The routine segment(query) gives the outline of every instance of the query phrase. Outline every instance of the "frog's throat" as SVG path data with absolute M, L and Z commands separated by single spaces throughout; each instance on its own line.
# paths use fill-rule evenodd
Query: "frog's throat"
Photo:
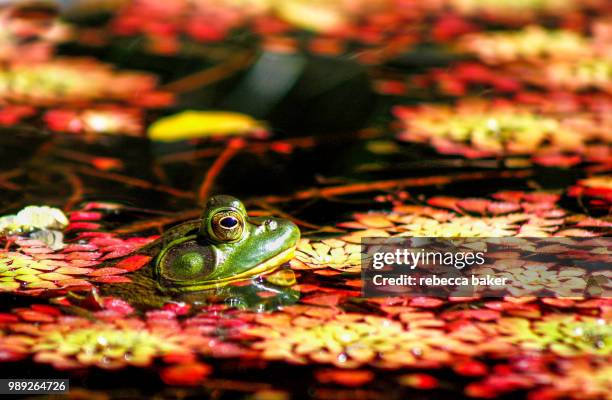
M 197 291 L 213 289 L 223 287 L 231 283 L 248 279 L 253 277 L 270 273 L 276 270 L 283 264 L 291 260 L 295 254 L 296 245 L 285 250 L 260 264 L 256 267 L 244 272 L 226 278 L 204 281 L 194 285 L 190 285 L 180 286 L 180 288 L 172 288 L 171 291 Z

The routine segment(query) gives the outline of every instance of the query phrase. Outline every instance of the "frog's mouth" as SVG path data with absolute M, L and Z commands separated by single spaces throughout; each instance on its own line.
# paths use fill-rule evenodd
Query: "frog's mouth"
M 224 278 L 205 280 L 192 284 L 181 284 L 175 281 L 174 285 L 179 284 L 179 287 L 170 288 L 166 288 L 166 290 L 175 291 L 197 291 L 208 290 L 223 287 L 231 283 L 245 280 L 270 273 L 276 270 L 294 257 L 297 245 L 289 248 L 283 251 L 253 268 L 247 271 Z

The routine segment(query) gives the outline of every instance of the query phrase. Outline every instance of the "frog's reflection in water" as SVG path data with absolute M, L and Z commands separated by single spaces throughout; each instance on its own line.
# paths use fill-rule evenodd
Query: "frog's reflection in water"
M 185 293 L 180 296 L 180 300 L 196 305 L 223 304 L 233 308 L 262 312 L 265 311 L 273 311 L 283 306 L 294 304 L 300 299 L 300 292 L 294 288 L 295 280 L 295 275 L 289 267 L 279 270 L 269 275 L 259 277 L 240 283 L 206 291 Z
M 160 291 L 157 283 L 150 271 L 146 268 L 131 274 L 132 282 L 123 284 L 109 284 L 101 286 L 98 291 L 86 295 L 70 294 L 71 302 L 76 305 L 88 306 L 100 302 L 90 297 L 114 297 L 124 300 L 137 309 L 143 311 L 160 308 L 169 303 L 188 303 L 195 309 L 212 305 L 224 305 L 230 308 L 260 312 L 276 310 L 280 307 L 297 303 L 300 298 L 300 293 L 295 287 L 296 281 L 295 274 L 288 266 L 284 266 L 272 273 L 232 284 L 205 290 L 181 293 L 174 293 L 170 295 L 166 292 Z

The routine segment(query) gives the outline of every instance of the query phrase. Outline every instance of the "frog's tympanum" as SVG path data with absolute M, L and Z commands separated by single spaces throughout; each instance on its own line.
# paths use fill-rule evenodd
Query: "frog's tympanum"
M 267 217 L 249 218 L 243 204 L 236 198 L 225 195 L 217 195 L 209 200 L 203 213 L 201 220 L 188 222 L 170 230 L 162 239 L 164 244 L 155 261 L 155 273 L 160 287 L 163 291 L 182 292 L 206 290 L 223 286 L 233 282 L 248 279 L 271 272 L 292 258 L 300 235 L 299 229 L 292 222 L 283 219 Z

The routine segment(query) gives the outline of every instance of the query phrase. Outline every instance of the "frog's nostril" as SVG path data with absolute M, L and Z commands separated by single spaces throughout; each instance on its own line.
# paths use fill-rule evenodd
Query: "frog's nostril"
M 278 223 L 276 221 L 272 220 L 267 220 L 266 222 L 266 226 L 268 230 L 273 230 L 277 229 L 278 225 Z

